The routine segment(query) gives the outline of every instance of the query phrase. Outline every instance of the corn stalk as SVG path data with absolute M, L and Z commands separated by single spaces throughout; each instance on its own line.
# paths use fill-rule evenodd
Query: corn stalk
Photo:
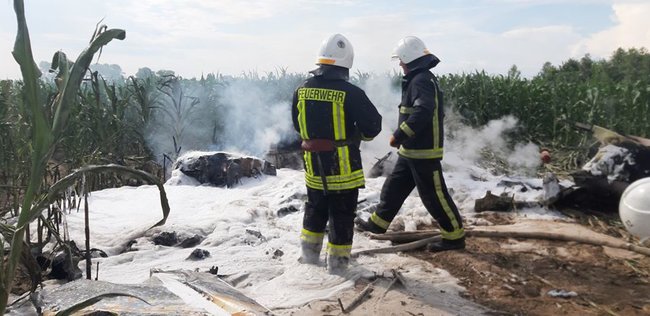
M 74 104 L 80 85 L 91 62 L 95 53 L 112 40 L 125 38 L 125 31 L 118 29 L 102 29 L 94 34 L 89 45 L 79 56 L 73 65 L 62 52 L 58 52 L 54 55 L 52 68 L 58 69 L 57 81 L 58 93 L 50 107 L 54 111 L 54 116 L 51 122 L 47 116 L 48 107 L 44 107 L 40 95 L 39 78 L 41 74 L 37 67 L 33 57 L 28 29 L 25 16 L 24 1 L 20 0 L 14 0 L 14 7 L 18 25 L 14 48 L 12 53 L 21 70 L 24 86 L 24 101 L 31 116 L 31 158 L 30 177 L 23 197 L 21 209 L 10 244 L 10 253 L 7 261 L 4 265 L 0 282 L 0 313 L 4 313 L 7 306 L 8 297 L 13 284 L 15 273 L 23 248 L 25 233 L 29 223 L 40 215 L 42 208 L 35 207 L 34 202 L 40 193 L 41 187 L 47 164 L 52 155 L 54 147 L 60 136 L 66 124 L 72 104 Z
M 195 97 L 185 95 L 181 80 L 177 77 L 173 77 L 168 82 L 158 89 L 158 90 L 169 98 L 172 103 L 172 108 L 160 107 L 159 109 L 170 121 L 173 132 L 172 138 L 174 142 L 174 159 L 178 157 L 184 143 L 184 139 L 186 128 L 192 124 L 191 118 L 196 110 L 196 106 L 200 104 L 200 100 Z
M 112 292 L 104 293 L 90 298 L 80 302 L 64 310 L 56 312 L 55 316 L 66 316 L 75 315 L 86 307 L 91 306 L 105 298 L 120 297 L 131 297 L 139 300 L 143 302 L 148 305 L 152 305 L 142 298 L 128 293 Z
M 163 216 L 161 220 L 154 224 L 151 228 L 164 224 L 170 212 L 170 209 L 164 188 L 161 181 L 149 173 L 120 165 L 112 164 L 106 165 L 91 165 L 85 166 L 73 172 L 60 180 L 49 188 L 48 193 L 36 204 L 34 208 L 43 209 L 54 202 L 68 188 L 72 186 L 85 175 L 109 172 L 128 175 L 139 179 L 157 186 L 159 190 Z M 40 215 L 36 213 L 36 217 L 30 219 L 34 220 Z

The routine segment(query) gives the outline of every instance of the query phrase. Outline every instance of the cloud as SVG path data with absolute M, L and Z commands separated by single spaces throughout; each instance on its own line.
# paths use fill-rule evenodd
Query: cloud
M 523 10 L 545 4 L 561 5 L 559 0 L 519 0 L 479 1 L 471 6 L 454 2 L 432 5 L 425 4 L 415 10 L 412 4 L 343 0 L 285 0 L 271 1 L 259 0 L 189 1 L 153 0 L 132 1 L 118 0 L 108 2 L 96 0 L 69 2 L 64 5 L 45 9 L 45 0 L 31 0 L 26 8 L 36 62 L 47 60 L 60 48 L 73 59 L 86 45 L 95 25 L 102 17 L 108 26 L 126 29 L 127 40 L 108 44 L 104 51 L 101 62 L 119 64 L 127 74 L 132 74 L 142 67 L 173 70 L 184 77 L 192 77 L 209 72 L 236 74 L 251 70 L 262 72 L 271 71 L 279 67 L 287 67 L 290 72 L 304 72 L 314 68 L 314 59 L 321 41 L 331 33 L 340 32 L 350 39 L 355 49 L 353 72 L 357 70 L 381 73 L 400 70 L 390 55 L 398 39 L 408 35 L 418 35 L 443 62 L 435 69 L 439 73 L 461 73 L 484 69 L 490 73 L 505 73 L 515 63 L 525 76 L 535 75 L 546 61 L 556 64 L 587 53 L 601 57 L 608 55 L 619 46 L 627 47 L 650 46 L 649 4 L 644 1 L 615 2 L 612 6 L 614 27 L 595 34 L 582 35 L 592 3 L 606 12 L 602 4 L 613 0 L 581 0 L 566 2 L 571 5 L 584 4 L 585 12 L 576 12 L 582 19 L 573 20 L 551 19 L 548 11 Z M 18 67 L 10 68 L 13 61 L 10 53 L 14 35 L 3 31 L 15 32 L 15 17 L 7 10 L 0 10 L 0 46 L 2 57 L 2 75 L 19 74 Z M 522 11 L 536 19 L 535 23 L 523 23 L 516 19 Z M 71 6 L 83 7 L 85 14 L 71 16 Z M 503 16 L 513 17 L 513 21 L 499 19 Z M 11 9 L 9 3 L 2 8 Z
M 350 17 L 343 20 L 339 24 L 354 46 L 356 54 L 355 66 L 362 70 L 400 70 L 389 57 L 398 40 L 408 35 L 418 36 L 427 44 L 428 48 L 442 60 L 436 71 L 440 73 L 470 73 L 480 69 L 492 73 L 505 73 L 515 64 L 523 75 L 529 77 L 538 73 L 546 61 L 557 64 L 573 56 L 573 45 L 584 38 L 571 25 L 557 24 L 549 24 L 538 27 L 511 27 L 502 32 L 493 32 L 486 30 L 485 23 L 495 11 L 486 6 L 485 10 L 476 11 L 470 8 L 456 11 L 449 8 L 443 9 L 447 14 L 414 13 L 401 8 L 389 13 Z
M 275 2 L 242 0 L 202 1 L 195 0 L 185 1 L 180 5 L 175 1 L 144 0 L 130 3 L 130 9 L 127 13 L 132 17 L 137 19 L 144 25 L 148 25 L 153 28 L 163 27 L 171 25 L 182 27 L 186 25 L 199 25 L 210 26 L 216 24 L 224 24 L 239 23 L 256 19 L 268 18 L 274 15 L 281 9 L 286 6 L 286 1 Z
M 491 52 L 492 56 L 501 56 L 502 62 L 500 66 L 504 69 L 510 65 L 517 65 L 524 74 L 535 74 L 541 69 L 544 62 L 548 61 L 555 64 L 559 63 L 568 58 L 571 53 L 571 46 L 582 37 L 575 31 L 573 27 L 564 25 L 556 25 L 534 28 L 526 28 L 514 29 L 503 33 L 496 39 L 497 43 L 491 47 L 499 49 L 495 52 Z
M 484 70 L 490 73 L 506 73 L 512 65 L 516 65 L 523 75 L 529 77 L 539 72 L 546 61 L 556 64 L 571 57 L 571 46 L 582 38 L 573 27 L 566 25 L 549 25 L 541 27 L 512 28 L 506 31 L 496 34 L 485 32 L 475 29 L 468 29 L 461 32 L 455 31 L 453 37 L 445 36 L 444 40 L 453 46 L 444 49 L 451 64 L 449 68 L 464 71 Z M 438 56 L 444 61 L 445 56 Z
M 497 3 L 509 5 L 527 5 L 525 6 L 534 5 L 559 4 L 565 4 L 569 3 L 574 4 L 608 4 L 612 2 L 612 0 L 573 0 L 569 1 L 565 0 L 495 0 L 489 0 L 488 3 Z
M 391 60 L 391 53 L 398 40 L 408 34 L 409 24 L 407 15 L 394 13 L 396 14 L 384 14 L 353 17 L 342 20 L 339 25 L 344 35 L 350 39 L 355 50 L 355 58 L 354 67 L 363 71 L 377 70 L 382 69 L 389 70 L 393 68 L 397 68 L 397 64 Z
M 184 1 L 181 6 L 177 1 L 159 1 L 145 0 L 128 4 L 129 10 L 123 12 L 117 7 L 108 8 L 114 12 L 110 15 L 126 14 L 126 21 L 131 24 L 124 27 L 127 31 L 127 41 L 122 45 L 115 45 L 111 59 L 115 60 L 119 54 L 126 62 L 113 61 L 122 65 L 127 73 L 133 73 L 140 67 L 146 66 L 155 69 L 170 69 L 186 77 L 198 76 L 202 73 L 215 72 L 238 74 L 250 70 L 271 71 L 279 67 L 294 66 L 289 71 L 305 71 L 313 67 L 313 59 L 323 36 L 315 30 L 325 29 L 324 25 L 317 27 L 312 20 L 309 28 L 299 28 L 283 29 L 284 23 L 291 21 L 295 25 L 295 15 L 306 10 L 313 10 L 318 3 L 285 0 L 275 1 L 250 0 L 246 1 Z M 301 44 L 305 38 L 314 39 L 312 48 Z M 291 19 L 283 18 L 287 15 L 292 15 Z M 305 65 L 299 68 L 294 65 Z
M 20 72 L 19 68 L 13 57 L 12 53 L 13 47 L 13 43 L 15 35 L 4 31 L 0 31 L 0 69 L 3 69 L 0 73 L 0 80 L 7 79 L 12 79 L 18 76 Z
M 599 57 L 607 57 L 618 48 L 639 48 L 641 47 L 650 48 L 650 8 L 650 3 L 643 1 L 622 1 L 613 5 L 614 14 L 613 18 L 616 23 L 614 27 L 594 34 L 579 42 L 574 47 L 574 56 L 583 55 L 587 53 Z
M 203 1 L 197 0 L 183 1 L 181 6 L 177 1 L 143 0 L 128 3 L 129 10 L 124 11 L 119 8 L 112 8 L 116 13 L 128 15 L 130 20 L 137 21 L 138 25 L 147 29 L 164 33 L 171 32 L 189 34 L 196 32 L 202 33 L 212 31 L 223 25 L 232 25 L 272 18 L 299 9 L 300 2 L 285 0 L 266 1 L 260 0 L 237 0 Z

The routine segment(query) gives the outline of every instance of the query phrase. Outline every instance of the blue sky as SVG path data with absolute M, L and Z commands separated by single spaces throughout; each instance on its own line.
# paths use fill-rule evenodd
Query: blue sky
M 96 24 L 101 20 L 110 28 L 121 28 L 127 31 L 126 40 L 112 42 L 104 50 L 100 63 L 119 64 L 127 76 L 133 74 L 141 67 L 172 70 L 186 78 L 197 77 L 204 73 L 239 74 L 250 71 L 265 72 L 285 68 L 291 72 L 303 72 L 314 68 L 315 56 L 322 40 L 331 33 L 343 33 L 352 43 L 356 52 L 353 70 L 379 73 L 397 71 L 398 67 L 390 58 L 390 53 L 399 39 L 408 35 L 418 35 L 443 62 L 435 69 L 439 73 L 459 73 L 485 70 L 491 73 L 506 73 L 512 65 L 517 65 L 524 75 L 531 76 L 538 72 L 546 61 L 556 64 L 589 53 L 595 58 L 606 58 L 618 47 L 650 47 L 650 1 L 632 0 L 596 0 L 562 1 L 556 0 L 430 1 L 312 0 L 222 0 L 218 1 L 124 0 L 68 0 L 64 1 L 26 0 L 26 11 L 36 62 L 49 61 L 56 50 L 62 50 L 73 59 L 87 44 Z M 16 27 L 12 1 L 0 0 L 0 78 L 18 78 L 19 69 L 11 55 Z

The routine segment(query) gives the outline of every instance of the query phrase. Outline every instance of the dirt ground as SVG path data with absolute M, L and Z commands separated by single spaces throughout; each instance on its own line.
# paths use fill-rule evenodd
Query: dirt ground
M 429 262 L 436 268 L 444 270 L 456 278 L 464 290 L 456 291 L 411 279 L 406 286 L 390 274 L 356 280 L 355 287 L 338 294 L 334 298 L 312 302 L 302 307 L 288 310 L 273 310 L 275 315 L 493 315 L 650 315 L 650 257 L 626 250 L 569 242 L 529 239 L 468 237 L 466 250 L 435 253 L 423 251 L 410 251 L 402 254 Z M 599 215 L 595 216 L 568 212 L 569 217 L 573 217 L 573 227 L 608 238 L 624 241 L 638 242 L 626 232 L 614 216 Z M 486 212 L 477 215 L 483 223 L 501 226 L 515 226 L 523 221 L 507 213 Z M 530 225 L 556 227 L 568 223 L 546 221 L 528 221 Z M 364 290 L 369 293 L 362 298 L 356 306 L 351 306 Z M 424 273 L 441 273 L 438 271 L 427 271 Z
M 460 280 L 460 284 L 468 290 L 461 295 L 475 302 L 505 314 L 522 315 L 650 315 L 650 284 L 648 276 L 650 265 L 648 258 L 608 253 L 603 247 L 570 243 L 546 241 L 526 241 L 506 239 L 471 238 L 465 251 L 433 254 L 419 252 L 413 255 L 448 271 Z M 564 298 L 549 296 L 550 290 L 561 290 L 565 292 L 575 292 L 577 296 Z
M 465 290 L 458 293 L 457 302 L 442 290 L 434 295 L 446 297 L 438 302 L 426 302 L 416 289 L 390 284 L 389 279 L 376 281 L 372 292 L 353 310 L 344 313 L 338 301 L 332 300 L 316 301 L 299 309 L 279 315 L 472 315 L 476 314 L 499 315 L 650 315 L 650 257 L 626 250 L 569 242 L 528 239 L 470 237 L 465 250 L 434 253 L 423 251 L 413 251 L 404 253 L 429 262 L 436 267 L 447 271 L 456 278 Z M 634 241 L 620 225 L 606 216 L 584 215 L 577 213 L 569 215 L 574 217 L 575 223 L 594 232 L 628 241 Z M 481 217 L 496 225 L 508 225 L 517 222 L 511 215 L 500 213 L 482 213 Z M 363 291 L 372 280 L 358 280 L 356 287 L 340 295 L 344 307 Z M 554 226 L 553 222 L 543 221 L 544 224 Z
M 471 238 L 465 251 L 434 254 L 416 253 L 414 255 L 450 272 L 467 290 L 461 295 L 475 302 L 506 314 L 521 315 L 629 315 L 650 314 L 650 284 L 647 279 L 650 263 L 647 259 L 631 258 L 626 259 L 608 254 L 603 247 L 559 242 L 535 241 L 534 242 L 503 239 Z M 566 292 L 575 292 L 578 296 L 563 298 L 549 296 L 550 290 L 562 290 Z

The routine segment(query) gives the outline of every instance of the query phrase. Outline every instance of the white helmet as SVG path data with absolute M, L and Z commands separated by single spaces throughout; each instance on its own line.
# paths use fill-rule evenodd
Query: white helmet
M 621 220 L 628 231 L 632 234 L 642 238 L 650 237 L 650 177 L 646 177 L 638 180 L 628 186 L 622 195 L 619 204 L 619 213 Z
M 343 67 L 348 69 L 352 67 L 354 55 L 353 47 L 346 37 L 340 34 L 334 34 L 323 41 L 318 56 L 317 65 L 325 64 Z
M 398 43 L 392 54 L 392 58 L 400 59 L 402 63 L 407 64 L 420 57 L 431 54 L 429 50 L 426 47 L 423 41 L 418 38 L 414 36 L 407 36 L 398 42 Z

